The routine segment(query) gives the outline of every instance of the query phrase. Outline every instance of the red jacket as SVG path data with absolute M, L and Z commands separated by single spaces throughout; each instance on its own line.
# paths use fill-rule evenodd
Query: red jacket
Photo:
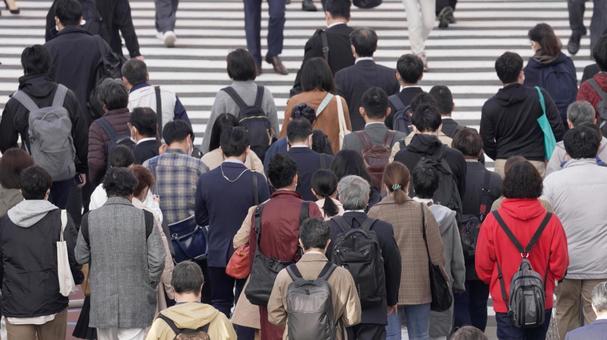
M 501 267 L 508 295 L 510 291 L 510 282 L 515 272 L 517 272 L 521 261 L 521 256 L 519 252 L 491 213 L 482 224 L 477 243 L 475 261 L 476 272 L 480 280 L 490 285 L 490 292 L 493 299 L 495 312 L 502 313 L 507 313 L 507 305 L 504 301 L 498 277 L 497 262 Z M 534 270 L 544 277 L 548 271 L 545 287 L 546 297 L 545 309 L 551 309 L 553 305 L 553 293 L 555 286 L 555 280 L 561 280 L 565 275 L 569 262 L 566 235 L 559 219 L 554 215 L 550 220 L 539 239 L 529 254 L 529 259 Z M 546 211 L 537 199 L 505 199 L 498 210 L 501 217 L 523 247 L 527 245 L 545 216 Z
M 576 100 L 584 100 L 590 102 L 596 111 L 600 101 L 600 97 L 590 85 L 587 80 L 581 84 L 577 94 Z M 599 72 L 593 77 L 604 91 L 607 92 L 607 73 L 603 72 Z M 597 118 L 599 114 L 597 111 L 597 116 Z

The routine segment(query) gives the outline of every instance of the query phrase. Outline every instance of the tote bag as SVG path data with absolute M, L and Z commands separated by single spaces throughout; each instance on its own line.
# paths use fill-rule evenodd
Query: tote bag
M 61 210 L 61 225 L 60 240 L 56 242 L 57 254 L 57 271 L 59 283 L 59 287 L 61 295 L 68 297 L 73 290 L 74 290 L 75 284 L 72 274 L 69 262 L 67 246 L 66 242 L 64 239 L 64 232 L 67 225 L 67 214 L 66 210 Z
M 339 132 L 339 146 L 340 150 L 342 149 L 344 136 L 352 131 L 348 131 L 347 127 L 344 114 L 345 115 L 343 107 L 342 98 L 339 96 L 335 96 L 337 103 L 338 112 Z
M 542 110 L 542 114 L 537 120 L 539 126 L 543 133 L 544 138 L 545 154 L 545 159 L 548 160 L 550 159 L 555 148 L 557 143 L 549 121 L 546 114 L 546 106 L 544 97 L 541 90 L 539 86 L 535 86 L 539 99 Z

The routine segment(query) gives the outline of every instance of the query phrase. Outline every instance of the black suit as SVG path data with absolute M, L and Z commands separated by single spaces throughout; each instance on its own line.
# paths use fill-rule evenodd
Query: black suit
M 365 122 L 359 112 L 360 102 L 362 96 L 365 91 L 372 87 L 380 87 L 386 92 L 388 96 L 399 92 L 399 84 L 395 75 L 396 70 L 377 64 L 371 60 L 360 60 L 353 65 L 345 68 L 335 74 L 335 81 L 338 94 L 344 97 L 349 107 L 350 117 L 353 131 L 363 130 Z
M 332 155 L 320 154 L 306 147 L 291 147 L 287 153 L 288 156 L 296 162 L 297 166 L 297 171 L 299 179 L 296 191 L 307 201 L 316 201 L 317 199 L 311 191 L 311 178 L 315 171 L 322 168 L 329 169 L 334 158 Z
M 424 92 L 421 87 L 413 86 L 415 87 L 407 87 L 403 89 L 397 94 L 403 103 L 405 107 L 410 105 L 411 101 L 418 95 Z M 390 103 L 391 110 L 391 114 L 385 118 L 385 122 L 386 126 L 390 129 L 394 128 L 393 127 L 393 115 L 396 111 L 396 108 Z
M 135 164 L 143 164 L 147 160 L 156 156 L 160 153 L 158 152 L 160 144 L 155 138 L 154 140 L 149 140 L 138 143 L 135 147 L 133 151 L 135 158 Z
M 345 24 L 339 24 L 326 29 L 326 33 L 329 49 L 328 63 L 334 75 L 337 71 L 354 64 L 354 57 L 352 53 L 349 35 L 354 30 Z M 324 57 L 322 49 L 322 40 L 317 30 L 306 43 L 304 51 L 304 58 L 301 67 L 298 72 L 293 86 L 297 94 L 301 89 L 301 70 L 306 61 L 315 57 Z

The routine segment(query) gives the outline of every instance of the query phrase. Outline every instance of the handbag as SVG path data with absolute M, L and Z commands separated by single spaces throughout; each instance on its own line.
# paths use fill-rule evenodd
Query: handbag
M 173 257 L 177 263 L 187 260 L 196 260 L 205 259 L 208 253 L 207 244 L 207 227 L 198 226 L 195 220 L 195 216 L 190 217 L 185 219 L 168 225 L 171 238 L 171 242 L 173 250 Z
M 422 214 L 423 236 L 428 256 L 429 272 L 430 284 L 432 301 L 430 310 L 440 312 L 448 310 L 451 306 L 453 302 L 453 298 L 451 294 L 451 289 L 446 274 L 441 266 L 433 264 L 430 258 L 429 250 L 426 233 L 426 228 L 425 213 L 423 204 L 420 204 Z
M 57 260 L 57 271 L 60 295 L 67 297 L 71 294 L 75 287 L 74 279 L 70 267 L 67 247 L 67 243 L 64 239 L 64 232 L 67 225 L 67 214 L 66 210 L 61 210 L 61 225 L 60 240 L 56 242 Z
M 352 131 L 349 131 L 346 125 L 345 120 L 345 113 L 343 107 L 342 98 L 339 96 L 335 96 L 337 103 L 338 114 L 339 130 L 339 147 L 341 151 L 343 144 L 343 140 L 346 134 L 348 134 Z
M 537 120 L 539 126 L 543 133 L 544 139 L 545 155 L 545 159 L 548 160 L 550 159 L 555 148 L 557 143 L 551 126 L 546 114 L 546 106 L 544 97 L 541 90 L 539 86 L 535 86 L 539 99 L 540 105 L 542 109 L 542 114 Z

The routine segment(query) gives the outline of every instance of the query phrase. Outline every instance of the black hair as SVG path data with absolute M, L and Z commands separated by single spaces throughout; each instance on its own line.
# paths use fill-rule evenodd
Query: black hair
M 376 87 L 371 87 L 362 94 L 361 101 L 361 105 L 365 110 L 368 117 L 374 119 L 384 119 L 386 115 L 389 104 L 388 97 L 386 93 L 382 88 Z M 353 107 L 352 110 L 356 110 Z
M 430 105 L 436 107 L 438 105 L 434 97 L 428 93 L 426 92 L 420 92 L 420 93 L 414 96 L 410 103 L 411 112 L 413 112 L 419 107 L 423 105 Z
M 361 27 L 353 30 L 350 34 L 350 41 L 356 52 L 359 57 L 372 57 L 377 48 L 378 37 L 376 33 L 373 29 L 366 27 Z
M 25 75 L 34 74 L 47 74 L 50 68 L 51 62 L 51 58 L 49 53 L 46 47 L 42 45 L 38 44 L 31 46 L 24 49 L 21 55 L 21 64 Z
M 172 272 L 171 285 L 177 294 L 189 293 L 200 294 L 202 287 L 204 284 L 204 276 L 199 266 L 193 262 L 188 260 L 179 263 L 175 266 Z
M 295 162 L 288 155 L 276 154 L 271 160 L 269 165 L 268 174 L 268 178 L 274 189 L 279 189 L 287 187 L 292 184 L 293 180 L 297 173 L 297 166 Z
M 112 149 L 112 151 L 108 157 L 108 162 L 111 167 L 125 168 L 135 163 L 135 158 L 132 150 L 128 147 L 124 145 L 119 145 Z
M 138 183 L 136 178 L 134 174 L 127 168 L 117 167 L 112 167 L 107 170 L 103 182 L 103 188 L 106 192 L 108 197 L 121 197 L 126 198 L 132 195 Z
M 303 119 L 294 119 L 289 122 L 287 126 L 287 136 L 288 142 L 292 144 L 292 143 L 300 141 L 304 141 L 311 135 L 313 131 L 312 127 L 310 123 L 307 119 Z
M 242 48 L 238 48 L 228 54 L 226 59 L 227 63 L 227 72 L 230 78 L 237 81 L 246 81 L 255 80 L 256 76 L 256 63 L 253 57 L 250 52 Z
M 473 157 L 479 157 L 481 153 L 483 144 L 482 139 L 478 132 L 474 129 L 470 128 L 463 128 L 457 132 L 453 138 L 451 146 L 455 149 L 461 151 L 464 156 Z
M 344 177 L 350 175 L 355 175 L 361 177 L 367 181 L 367 182 L 371 183 L 371 178 L 368 172 L 366 167 L 365 162 L 360 153 L 354 150 L 341 150 L 336 154 L 334 159 L 331 165 L 331 169 L 340 181 Z
M 411 175 L 412 177 L 412 182 L 416 197 L 427 199 L 432 198 L 439 185 L 439 175 L 434 167 L 430 164 L 424 160 L 420 160 L 416 166 L 414 167 Z
M 562 46 L 560 40 L 556 35 L 552 27 L 546 23 L 539 23 L 528 31 L 528 36 L 529 40 L 533 41 L 539 44 L 541 53 L 546 56 L 556 57 L 560 54 Z
M 22 197 L 27 200 L 40 200 L 44 199 L 48 190 L 50 190 L 52 183 L 52 179 L 48 172 L 41 167 L 36 165 L 32 165 L 21 172 L 20 176 Z
M 541 196 L 543 188 L 542 178 L 538 171 L 528 160 L 514 162 L 506 173 L 502 184 L 503 196 L 507 198 L 533 199 Z
M 244 153 L 249 145 L 249 140 L 247 130 L 243 127 L 234 127 L 232 128 L 227 128 L 222 132 L 220 141 L 223 154 L 227 157 L 231 157 L 240 156 Z
M 335 86 L 333 74 L 326 60 L 320 57 L 316 57 L 310 59 L 304 63 L 301 74 L 301 82 L 302 90 L 305 91 L 319 90 L 332 93 L 335 92 Z
M 323 131 L 318 129 L 314 129 L 312 133 L 312 145 L 311 149 L 317 153 L 333 155 L 333 152 L 330 141 L 327 136 Z
M 350 9 L 352 4 L 350 0 L 325 0 L 323 3 L 324 11 L 329 13 L 333 18 L 343 18 L 349 20 L 350 18 Z
M 234 127 L 239 126 L 238 120 L 234 115 L 227 113 L 221 113 L 216 119 L 214 123 L 211 131 L 211 135 L 209 147 L 209 151 L 215 150 L 216 148 L 220 147 L 220 139 L 222 134 L 225 129 Z
M 141 135 L 145 137 L 155 137 L 157 133 L 158 125 L 157 118 L 157 114 L 151 108 L 147 107 L 138 107 L 133 109 L 130 116 L 129 123 L 136 128 Z
M 23 170 L 35 164 L 28 152 L 22 149 L 15 147 L 6 150 L 0 159 L 0 184 L 6 189 L 17 189 L 21 188 L 21 180 L 20 175 Z
M 496 60 L 495 65 L 495 69 L 498 77 L 503 84 L 513 83 L 517 81 L 521 71 L 523 68 L 523 60 L 518 53 L 511 52 L 505 52 Z
M 325 199 L 323 207 L 323 211 L 329 218 L 338 214 L 338 207 L 333 201 L 331 197 L 337 190 L 337 185 L 338 181 L 336 175 L 331 171 L 327 169 L 318 169 L 312 176 L 311 180 L 311 184 L 312 188 L 317 195 Z
M 436 103 L 436 105 L 439 110 L 441 114 L 445 114 L 449 115 L 452 113 L 454 106 L 453 96 L 452 93 L 448 87 L 443 85 L 437 85 L 432 87 L 429 93 L 434 99 Z
M 82 16 L 82 6 L 78 0 L 57 0 L 55 8 L 55 15 L 64 26 L 76 26 L 80 25 Z
M 438 130 L 442 122 L 441 116 L 437 108 L 432 105 L 425 104 L 418 107 L 413 111 L 412 120 L 412 124 L 416 127 L 419 132 L 434 132 Z
M 180 142 L 185 140 L 189 135 L 194 140 L 194 136 L 192 128 L 190 124 L 182 120 L 172 120 L 174 121 L 167 122 L 164 127 L 162 133 L 163 138 L 166 144 L 169 145 L 175 142 Z
M 137 59 L 133 58 L 126 61 L 123 65 L 121 69 L 122 76 L 132 85 L 136 85 L 148 82 L 148 72 L 147 67 L 144 61 Z
M 607 70 L 607 34 L 603 34 L 598 40 L 595 44 L 594 48 L 592 50 L 592 56 L 601 71 L 606 72 Z
M 311 123 L 309 124 L 314 124 L 314 123 L 316 119 L 316 112 L 314 108 L 305 103 L 301 103 L 294 106 L 291 113 L 291 119 L 305 118 L 306 119 Z
M 472 326 L 463 326 L 456 331 L 451 337 L 450 340 L 488 340 L 488 337 L 479 329 Z
M 423 75 L 424 68 L 423 61 L 417 56 L 413 54 L 404 54 L 398 59 L 397 63 L 396 68 L 400 76 L 402 81 L 409 84 L 415 84 L 420 81 Z
M 299 230 L 299 238 L 305 251 L 312 248 L 324 249 L 325 248 L 330 237 L 330 231 L 328 226 L 322 221 L 318 219 L 312 218 L 308 218 L 301 223 Z
M 116 79 L 107 78 L 102 81 L 103 82 L 99 85 L 97 94 L 100 102 L 104 104 L 107 110 L 113 110 L 125 108 L 128 106 L 129 93 L 128 92 L 122 83 L 122 82 Z
M 565 134 L 563 140 L 566 152 L 571 158 L 575 159 L 590 158 L 594 159 L 596 157 L 601 141 L 601 135 L 595 125 L 585 123 L 568 130 Z

